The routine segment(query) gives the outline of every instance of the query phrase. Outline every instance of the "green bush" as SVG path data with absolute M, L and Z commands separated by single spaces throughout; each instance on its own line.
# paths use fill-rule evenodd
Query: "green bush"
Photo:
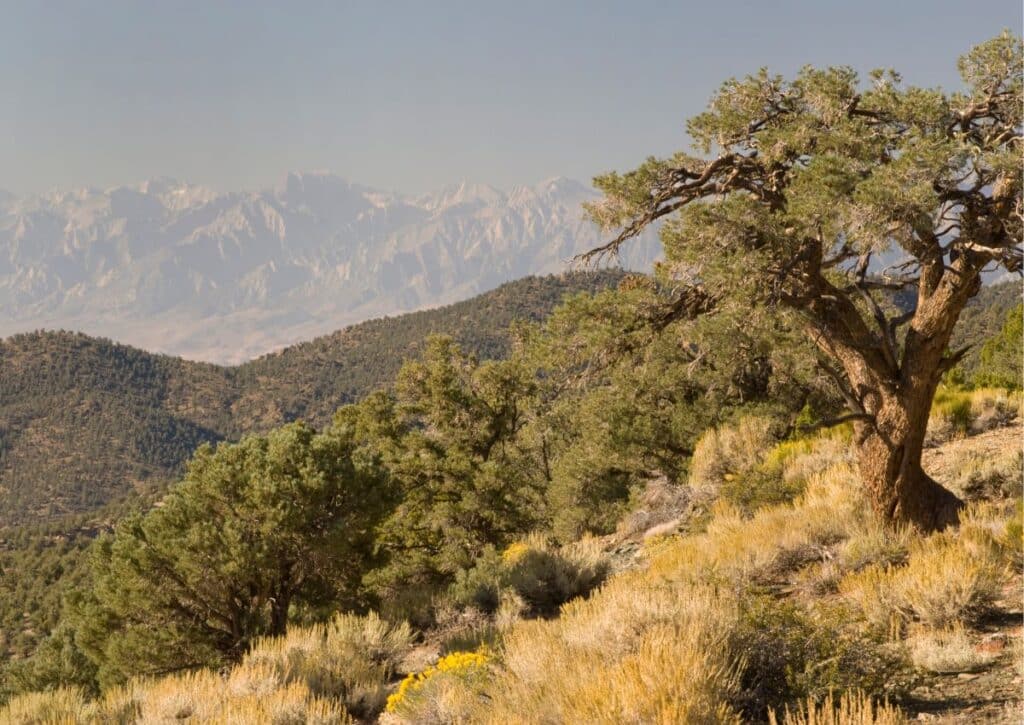
M 523 599 L 530 613 L 544 615 L 553 613 L 565 602 L 578 596 L 586 595 L 603 581 L 609 572 L 609 563 L 596 541 L 585 539 L 561 548 L 553 548 L 544 537 L 532 536 L 523 541 L 512 544 L 500 554 L 490 548 L 473 568 L 459 574 L 451 590 L 452 599 L 459 605 L 476 607 L 491 614 L 498 609 L 503 591 L 510 590 Z
M 730 646 L 737 660 L 742 663 L 739 696 L 734 705 L 751 720 L 762 721 L 770 709 L 780 709 L 789 703 L 809 697 L 819 700 L 830 692 L 857 689 L 876 696 L 892 696 L 907 687 L 909 667 L 902 652 L 868 636 L 862 629 L 849 625 L 853 618 L 841 607 L 820 607 L 810 610 L 790 601 L 781 601 L 766 595 L 751 595 L 743 606 L 738 624 L 730 639 Z
M 729 478 L 722 485 L 720 491 L 721 497 L 736 506 L 745 513 L 749 514 L 764 507 L 793 501 L 804 490 L 805 482 L 801 480 L 787 480 L 780 467 L 763 465 L 754 469 Z
M 500 599 L 500 592 L 504 576 L 501 555 L 492 547 L 488 547 L 472 568 L 457 572 L 455 581 L 450 590 L 450 598 L 460 607 L 472 607 L 491 614 L 498 609 Z
M 63 687 L 73 687 L 85 695 L 92 696 L 98 694 L 96 665 L 86 657 L 75 642 L 75 632 L 67 622 L 62 622 L 39 646 L 29 658 L 12 660 L 0 673 L 1 690 L 13 694 L 44 690 L 48 691 Z
M 939 426 L 944 429 L 948 428 L 950 436 L 962 436 L 968 433 L 974 420 L 974 414 L 972 408 L 972 399 L 970 393 L 950 388 L 944 388 L 937 391 L 933 401 L 932 416 Z

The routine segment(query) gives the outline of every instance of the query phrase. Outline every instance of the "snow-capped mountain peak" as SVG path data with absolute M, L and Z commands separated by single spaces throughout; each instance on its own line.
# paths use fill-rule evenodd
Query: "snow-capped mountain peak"
M 360 186 L 329 172 L 291 172 L 277 187 L 261 191 L 219 193 L 170 178 L 155 178 L 137 185 L 20 196 L 0 193 L 0 336 L 40 327 L 77 329 L 160 351 L 217 361 L 236 361 L 364 319 L 452 302 L 526 275 L 564 271 L 568 259 L 599 242 L 599 233 L 582 215 L 581 204 L 596 193 L 579 182 L 559 177 L 505 192 L 485 184 L 462 182 L 416 198 Z M 658 251 L 657 241 L 647 236 L 623 262 L 633 268 L 648 268 Z

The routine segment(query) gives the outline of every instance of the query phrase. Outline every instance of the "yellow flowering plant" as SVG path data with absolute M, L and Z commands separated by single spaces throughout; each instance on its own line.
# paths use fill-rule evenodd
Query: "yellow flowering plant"
M 490 657 L 484 647 L 474 652 L 454 652 L 441 658 L 436 664 L 418 673 L 411 673 L 400 683 L 398 688 L 387 700 L 386 711 L 390 713 L 398 712 L 405 707 L 413 704 L 424 691 L 428 689 L 440 679 L 452 677 L 462 680 L 475 679 L 484 673 Z

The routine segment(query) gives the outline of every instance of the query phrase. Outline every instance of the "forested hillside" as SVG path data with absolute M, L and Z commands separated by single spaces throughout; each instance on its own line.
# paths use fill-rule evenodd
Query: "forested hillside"
M 143 493 L 172 479 L 200 442 L 236 439 L 244 432 L 262 431 L 301 418 L 321 427 L 339 405 L 354 401 L 391 380 L 404 360 L 416 354 L 423 339 L 431 333 L 453 334 L 465 349 L 485 359 L 505 356 L 509 347 L 508 327 L 514 320 L 539 321 L 569 293 L 602 289 L 622 277 L 617 271 L 526 278 L 456 305 L 360 324 L 237 367 L 223 367 L 155 354 L 71 332 L 45 332 L 17 335 L 0 342 L 0 526 L 91 510 L 131 493 Z
M 86 549 L 98 532 L 109 530 L 124 513 L 139 508 L 174 478 L 199 444 L 268 429 L 292 419 L 306 418 L 323 428 L 336 408 L 394 380 L 403 362 L 425 353 L 421 343 L 430 332 L 450 332 L 462 347 L 483 359 L 503 358 L 509 353 L 509 321 L 544 319 L 569 292 L 607 288 L 622 277 L 608 272 L 521 280 L 475 299 L 445 308 L 365 323 L 235 368 L 225 368 L 158 355 L 72 333 L 42 333 L 13 337 L 0 346 L 4 363 L 0 371 L 4 449 L 3 508 L 6 525 L 0 528 L 0 650 L 18 657 L 31 653 L 57 622 L 65 593 L 82 584 Z M 572 464 L 556 464 L 552 493 L 560 503 L 550 522 L 556 531 L 572 539 L 585 519 L 591 526 L 615 521 L 624 509 L 624 495 L 641 483 L 650 468 L 681 476 L 674 468 L 685 463 L 692 441 L 708 421 L 695 408 L 657 410 L 669 401 L 660 362 L 629 370 L 609 388 L 607 382 L 582 401 L 572 398 L 552 414 L 591 425 L 591 435 L 569 442 Z M 1019 294 L 1014 283 L 985 288 L 966 310 L 954 344 L 975 346 L 962 365 L 961 379 L 977 375 L 985 340 L 996 338 Z M 571 341 L 594 311 L 586 305 L 560 315 L 560 335 Z M 583 483 L 613 500 L 605 512 L 578 507 Z M 614 349 L 618 344 L 614 326 L 598 334 L 596 344 Z
M 970 346 L 969 350 L 960 364 L 960 375 L 967 379 L 972 378 L 982 363 L 983 350 L 985 342 L 997 335 L 1004 325 L 1010 312 L 1022 302 L 1022 291 L 1020 282 L 1016 280 L 982 288 L 978 294 L 965 308 L 956 326 L 950 346 L 955 350 Z
M 514 320 L 536 322 L 548 316 L 569 293 L 595 292 L 615 285 L 625 274 L 614 269 L 596 272 L 574 272 L 559 276 L 529 277 L 502 286 L 489 293 L 441 308 L 369 321 L 305 343 L 301 343 L 243 365 L 233 370 L 237 386 L 242 392 L 235 406 L 242 418 L 241 430 L 257 429 L 274 422 L 269 418 L 277 415 L 279 421 L 304 419 L 319 427 L 327 423 L 341 403 L 352 402 L 394 379 L 403 362 L 422 351 L 422 342 L 431 332 L 450 335 L 462 348 L 482 360 L 504 358 L 510 350 L 509 326 Z M 276 408 L 270 416 L 259 412 L 270 400 Z

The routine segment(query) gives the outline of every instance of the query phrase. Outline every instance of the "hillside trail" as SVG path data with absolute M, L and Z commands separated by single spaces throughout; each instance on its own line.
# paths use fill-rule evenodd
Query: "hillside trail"
M 1024 722 L 1024 579 L 1021 571 L 1015 571 L 991 614 L 973 630 L 977 650 L 996 654 L 996 660 L 982 671 L 931 676 L 912 692 L 913 700 L 904 704 L 912 718 L 941 725 L 974 723 L 997 724 L 1018 724 Z M 923 459 L 924 469 L 941 483 L 952 485 L 956 461 L 972 454 L 981 457 L 994 456 L 1015 448 L 1021 451 L 1024 429 L 1019 419 L 1014 424 L 950 442 L 925 451 Z

